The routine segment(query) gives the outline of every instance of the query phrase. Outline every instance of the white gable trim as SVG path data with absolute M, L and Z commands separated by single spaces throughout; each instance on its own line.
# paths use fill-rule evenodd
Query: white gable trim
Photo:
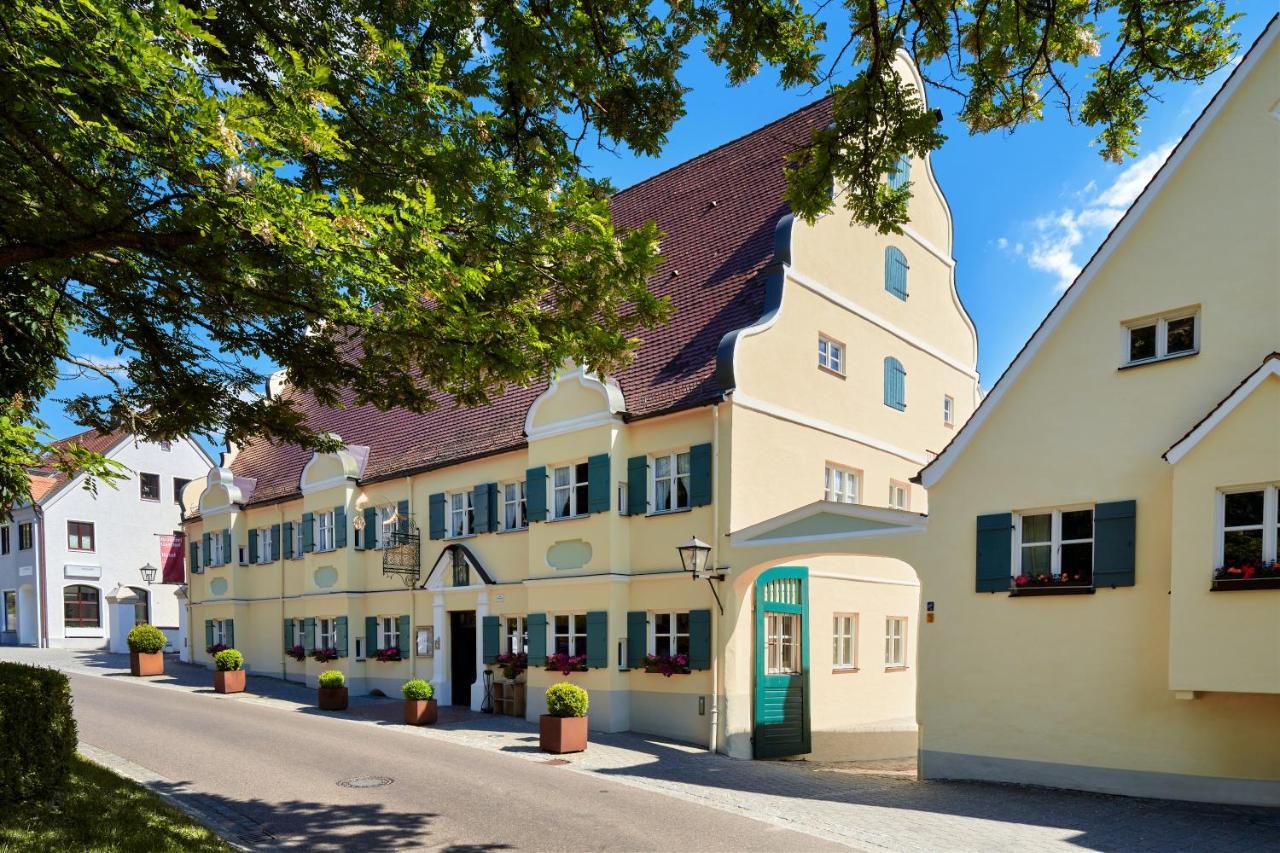
M 1280 33 L 1280 24 L 1273 20 L 1175 148 L 1173 152 L 1104 241 L 998 381 L 971 418 L 938 457 L 918 474 L 924 488 L 931 488 L 943 477 L 1030 363 L 1108 261 L 1197 146 L 1201 139 Z
M 46 511 L 65 495 L 72 492 L 74 488 L 81 487 L 88 478 L 88 474 L 84 472 L 77 472 L 37 503 Z M 132 433 L 125 435 L 113 445 L 103 452 L 103 456 L 108 459 L 113 459 L 129 442 L 137 440 Z
M 737 547 L 846 540 L 906 533 L 925 532 L 927 525 L 927 516 L 909 511 L 865 505 L 819 500 L 731 533 L 730 544 Z M 771 533 L 820 514 L 843 516 L 852 519 L 872 521 L 894 526 L 875 529 L 779 537 L 770 537 Z
M 1176 464 L 1183 458 L 1206 436 L 1221 423 L 1246 399 L 1271 376 L 1280 377 L 1280 359 L 1271 357 L 1229 396 L 1207 417 L 1189 433 L 1166 451 L 1164 457 L 1169 464 Z
M 611 423 L 621 423 L 620 413 L 626 410 L 622 392 L 616 383 L 608 379 L 602 379 L 582 365 L 568 365 L 555 372 L 551 378 L 548 388 L 535 399 L 527 412 L 524 425 L 524 432 L 528 439 L 533 440 Z M 583 387 L 594 390 L 601 394 L 603 407 L 600 411 L 577 417 L 540 426 L 535 426 L 536 415 L 543 403 L 554 396 L 560 383 L 575 380 Z

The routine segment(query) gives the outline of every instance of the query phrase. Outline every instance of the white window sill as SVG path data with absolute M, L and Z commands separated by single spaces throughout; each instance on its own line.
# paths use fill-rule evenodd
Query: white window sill
M 519 533 L 528 531 L 528 527 L 527 525 L 523 527 L 512 528 L 506 529 L 502 529 L 496 532 L 499 534 Z
M 589 512 L 570 516 L 552 518 L 548 519 L 548 523 L 554 523 L 574 521 L 589 518 L 591 514 Z
M 691 512 L 693 508 L 691 507 L 680 508 L 665 510 L 658 510 L 652 511 L 646 514 L 646 517 L 656 517 L 682 514 Z
M 1184 358 L 1198 355 L 1199 349 L 1194 349 L 1169 355 L 1127 362 L 1119 366 L 1118 370 L 1123 370 L 1155 364 L 1178 360 Z
M 477 538 L 479 534 L 473 533 L 465 533 L 467 534 L 449 535 L 444 537 L 445 541 L 459 541 Z

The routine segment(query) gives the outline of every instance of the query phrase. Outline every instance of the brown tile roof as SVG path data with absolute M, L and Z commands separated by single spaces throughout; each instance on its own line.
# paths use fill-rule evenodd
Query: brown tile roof
M 1252 371 L 1245 377 L 1225 396 L 1216 404 L 1198 421 L 1192 426 L 1162 454 L 1161 458 L 1167 460 L 1171 452 L 1179 445 L 1188 438 L 1225 405 L 1260 372 L 1267 368 L 1270 361 L 1280 360 L 1280 351 L 1274 351 L 1265 357 L 1259 367 Z
M 27 471 L 33 501 L 41 501 L 67 482 L 69 478 L 67 474 L 54 468 L 52 454 L 45 456 L 37 465 Z M 129 435 L 125 430 L 118 430 L 108 433 L 101 433 L 94 429 L 90 429 L 72 436 L 52 442 L 53 446 L 60 449 L 66 448 L 73 444 L 78 444 L 93 452 L 106 453 Z
M 28 473 L 28 478 L 32 501 L 38 503 L 53 490 L 59 481 L 53 477 L 33 474 Z
M 830 121 L 830 100 L 825 98 L 760 129 L 663 172 L 613 196 L 613 219 L 622 228 L 637 226 L 652 218 L 663 232 L 663 263 L 649 282 L 654 293 L 670 297 L 675 312 L 669 324 L 640 333 L 643 340 L 632 363 L 615 375 L 623 392 L 629 418 L 640 418 L 711 403 L 722 393 L 715 379 L 716 350 L 724 334 L 757 321 L 764 308 L 764 287 L 756 275 L 771 262 L 774 227 L 788 209 L 784 200 L 785 155 L 808 142 L 811 130 Z M 363 479 L 367 481 L 434 468 L 524 447 L 523 421 L 528 408 L 547 383 L 512 390 L 485 407 L 457 408 L 446 397 L 437 411 L 422 416 L 399 410 L 381 412 L 370 406 L 342 409 L 320 406 L 306 397 L 300 404 L 312 426 L 340 435 L 345 442 L 371 448 Z M 256 478 L 257 486 L 247 501 L 256 505 L 296 495 L 300 474 L 310 454 L 297 446 L 274 445 L 261 439 L 245 445 L 231 466 L 236 475 Z

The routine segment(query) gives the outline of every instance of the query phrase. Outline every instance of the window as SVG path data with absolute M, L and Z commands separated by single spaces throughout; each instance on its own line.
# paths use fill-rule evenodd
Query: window
M 449 529 L 448 533 L 449 537 L 459 537 L 472 535 L 474 527 L 474 513 L 471 491 L 453 493 L 449 496 L 450 504 Z
M 337 620 L 333 618 L 319 618 L 316 623 L 318 633 L 316 647 L 322 649 L 336 649 L 338 644 L 337 637 Z
M 293 522 L 292 531 L 292 541 L 291 555 L 294 559 L 298 559 L 302 557 L 304 553 L 303 546 L 303 529 L 301 521 Z
M 69 585 L 64 590 L 64 625 L 68 628 L 101 628 L 99 589 L 88 585 Z
M 503 622 L 504 638 L 503 647 L 505 652 L 514 654 L 527 653 L 527 631 L 524 618 L 520 616 L 506 616 Z
M 801 636 L 800 632 L 801 616 L 797 614 L 766 612 L 765 617 L 766 643 L 766 674 L 797 674 L 802 671 Z
M 150 624 L 149 613 L 149 594 L 147 590 L 139 587 L 129 587 L 136 597 L 134 608 L 134 625 Z
M 585 614 L 559 614 L 554 616 L 553 625 L 553 654 L 565 654 L 573 656 L 586 656 L 586 626 L 587 620 Z
M 257 537 L 258 541 L 257 552 L 257 562 L 260 564 L 267 564 L 273 562 L 275 549 L 272 537 L 272 529 L 269 527 L 257 528 Z
M 824 500 L 854 504 L 859 502 L 860 484 L 860 473 L 853 470 L 832 464 L 828 464 L 825 469 Z
M 885 665 L 889 668 L 906 668 L 906 627 L 907 619 L 903 617 L 886 617 L 885 653 Z
M 904 510 L 909 510 L 909 503 L 910 491 L 908 485 L 897 481 L 891 481 L 889 492 L 889 505 L 894 508 Z
M 377 522 L 375 531 L 366 531 L 365 536 L 373 536 L 374 548 L 384 548 L 388 546 L 392 533 L 395 532 L 398 512 L 396 505 L 384 505 L 377 507 Z
M 884 405 L 900 410 L 905 410 L 905 381 L 906 373 L 900 361 L 892 357 L 886 357 L 884 361 Z
M 160 501 L 160 478 L 158 474 L 142 473 L 139 475 L 140 489 L 140 496 L 142 500 L 151 501 Z
M 504 484 L 502 492 L 502 518 L 503 530 L 520 530 L 528 527 L 526 493 L 526 483 L 523 481 Z
M 950 427 L 954 425 L 954 399 L 948 395 L 944 395 L 943 406 L 943 420 L 945 426 Z
M 330 511 L 315 514 L 317 532 L 315 542 L 317 551 L 330 551 L 335 549 L 335 538 L 334 513 Z
M 899 189 L 905 186 L 910 179 L 910 161 L 907 155 L 901 155 L 894 167 L 887 175 L 887 183 L 890 189 Z
M 900 300 L 906 301 L 908 297 L 907 283 L 908 265 L 905 255 L 897 247 L 890 246 L 885 249 L 885 290 Z
M 6 590 L 3 594 L 4 624 L 4 630 L 7 632 L 16 632 L 18 629 L 18 620 L 16 591 L 12 590 Z
M 95 548 L 94 526 L 93 522 L 67 521 L 68 535 L 68 549 L 78 551 L 93 552 Z
M 1064 574 L 1069 582 L 1087 585 L 1092 583 L 1093 537 L 1093 508 L 1088 508 L 1046 510 L 1042 512 L 1021 514 L 1015 518 L 1016 538 L 1018 545 L 1018 557 L 1015 573 L 1033 578 L 1058 580 Z
M 221 619 L 213 619 L 211 622 L 211 634 L 212 646 L 227 646 L 227 620 Z
M 380 616 L 378 620 L 378 650 L 397 649 L 399 644 L 398 627 L 398 619 L 394 616 Z
M 820 367 L 825 368 L 839 374 L 844 375 L 844 345 L 830 338 L 820 335 L 818 345 L 818 363 Z
M 1277 553 L 1280 548 L 1280 489 L 1275 485 L 1220 492 L 1220 532 L 1218 543 L 1221 551 L 1217 564 L 1223 568 L 1252 566 L 1256 569 L 1277 562 Z
M 558 519 L 579 516 L 587 513 L 588 499 L 588 465 L 584 462 L 573 465 L 560 467 L 554 470 L 554 517 Z
M 306 647 L 309 639 L 306 633 L 306 621 L 302 618 L 296 618 L 292 620 L 293 622 L 293 629 L 294 645 L 299 646 Z
M 210 537 L 210 564 L 215 566 L 224 564 L 227 560 L 229 555 L 224 552 L 224 537 L 221 531 L 217 531 L 212 533 Z
M 1138 364 L 1198 352 L 1198 315 L 1194 312 L 1181 312 L 1165 316 L 1125 324 L 1126 364 Z
M 33 526 L 31 522 L 23 522 L 18 524 L 18 550 L 30 550 L 33 546 Z
M 689 655 L 689 633 L 690 617 L 688 612 L 653 613 L 653 637 L 650 646 L 652 654 L 662 656 Z
M 686 451 L 653 457 L 653 512 L 657 513 L 688 509 L 690 505 L 689 495 L 690 477 L 690 453 Z
M 0 554 L 5 555 L 9 554 L 11 550 L 11 528 L 6 524 L 0 528 Z
M 855 669 L 857 665 L 856 654 L 857 614 L 838 613 L 833 616 L 833 668 L 840 669 Z
M 179 478 L 175 477 L 173 480 L 173 487 L 174 503 L 178 505 L 182 504 L 182 493 L 186 486 L 190 483 L 190 479 Z

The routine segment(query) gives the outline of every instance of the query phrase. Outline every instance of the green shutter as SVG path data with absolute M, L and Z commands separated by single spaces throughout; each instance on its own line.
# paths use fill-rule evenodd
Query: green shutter
M 976 591 L 981 592 L 1009 591 L 1011 583 L 1013 522 L 1011 512 L 977 516 L 976 579 Z
M 492 663 L 496 662 L 500 646 L 500 621 L 498 616 L 485 615 L 482 619 L 482 655 L 484 663 Z
M 410 623 L 410 617 L 407 613 L 398 617 L 397 647 L 402 658 L 408 659 L 410 655 L 411 641 L 410 632 L 411 628 Z
M 702 670 L 709 669 L 711 664 L 711 613 L 709 609 L 690 610 L 689 617 L 689 668 L 695 670 Z
M 586 614 L 587 618 L 586 665 L 591 668 L 603 668 L 608 666 L 607 611 L 593 611 Z
M 373 549 L 376 545 L 378 541 L 377 529 L 378 525 L 377 511 L 377 507 L 366 507 L 363 511 L 364 529 L 361 535 L 361 547 L 365 549 Z
M 283 646 L 286 653 L 290 652 L 295 644 L 294 641 L 294 624 L 292 619 L 287 618 L 283 620 Z
M 487 508 L 489 516 L 489 532 L 497 532 L 500 528 L 499 487 L 498 483 L 489 483 L 487 486 Z
M 234 619 L 225 619 L 224 631 L 225 643 L 228 647 L 235 648 L 234 623 Z
M 214 634 L 213 629 L 213 620 L 205 620 L 206 649 L 213 645 L 213 638 Z
M 429 538 L 433 540 L 443 539 L 446 533 L 445 518 L 445 506 L 446 498 L 443 493 L 434 493 L 429 496 Z
M 195 541 L 191 541 L 189 549 L 190 563 L 190 573 L 199 573 L 200 569 L 199 562 L 199 545 Z
M 302 514 L 302 547 L 304 552 L 311 552 L 315 550 L 314 533 L 314 515 L 308 511 Z
M 488 484 L 479 484 L 472 490 L 473 522 L 473 532 L 478 534 L 490 532 L 491 521 L 492 517 L 488 500 Z
M 281 551 L 285 559 L 294 559 L 298 557 L 293 551 L 293 532 L 294 526 L 293 522 L 284 522 L 282 529 L 282 534 L 283 538 Z
M 339 506 L 334 508 L 334 522 L 335 544 L 335 548 L 345 548 L 348 544 L 348 529 L 345 507 Z
M 316 633 L 315 632 L 315 620 L 312 616 L 304 619 L 303 638 L 302 644 L 305 652 L 309 655 L 315 650 Z
M 258 530 L 255 528 L 250 528 L 248 535 L 248 540 L 249 562 L 254 563 L 258 562 L 259 551 Z
M 409 500 L 402 500 L 397 503 L 398 511 L 398 521 L 397 528 L 398 532 L 406 534 L 410 532 L 409 513 Z
M 528 657 L 530 667 L 541 667 L 547 654 L 546 639 L 547 618 L 545 613 L 529 613 L 526 618 Z
M 648 509 L 647 503 L 648 469 L 648 456 L 641 455 L 628 458 L 627 468 L 627 514 L 630 516 L 647 514 Z
M 588 512 L 595 513 L 609 511 L 611 505 L 610 486 L 610 459 L 608 454 L 599 454 L 588 457 Z
M 1094 587 L 1135 586 L 1136 500 L 1114 502 L 1097 504 L 1094 513 L 1095 540 L 1094 557 Z
M 202 542 L 203 564 L 204 568 L 208 568 L 211 563 L 212 556 L 211 539 L 211 534 L 206 532 L 202 536 Z
M 340 657 L 348 657 L 348 621 L 346 616 L 340 616 L 336 618 L 336 632 L 337 652 Z
M 365 652 L 366 657 L 371 658 L 375 657 L 378 648 L 377 644 L 378 636 L 378 620 L 376 616 L 367 616 L 365 620 L 366 641 Z
M 224 554 L 223 564 L 233 563 L 236 562 L 235 555 L 232 554 L 231 543 L 231 535 L 230 530 L 223 530 L 221 534 L 223 542 L 223 556 Z
M 630 611 L 627 615 L 627 665 L 631 668 L 642 668 L 647 652 L 647 634 L 648 614 L 644 611 Z
M 268 559 L 272 562 L 281 559 L 281 540 L 282 524 L 273 524 L 271 527 L 271 534 L 270 551 Z
M 690 448 L 690 506 L 708 506 L 712 500 L 712 447 L 709 443 L 694 446 Z
M 528 522 L 545 521 L 547 517 L 547 472 L 544 466 L 526 469 L 526 515 Z

